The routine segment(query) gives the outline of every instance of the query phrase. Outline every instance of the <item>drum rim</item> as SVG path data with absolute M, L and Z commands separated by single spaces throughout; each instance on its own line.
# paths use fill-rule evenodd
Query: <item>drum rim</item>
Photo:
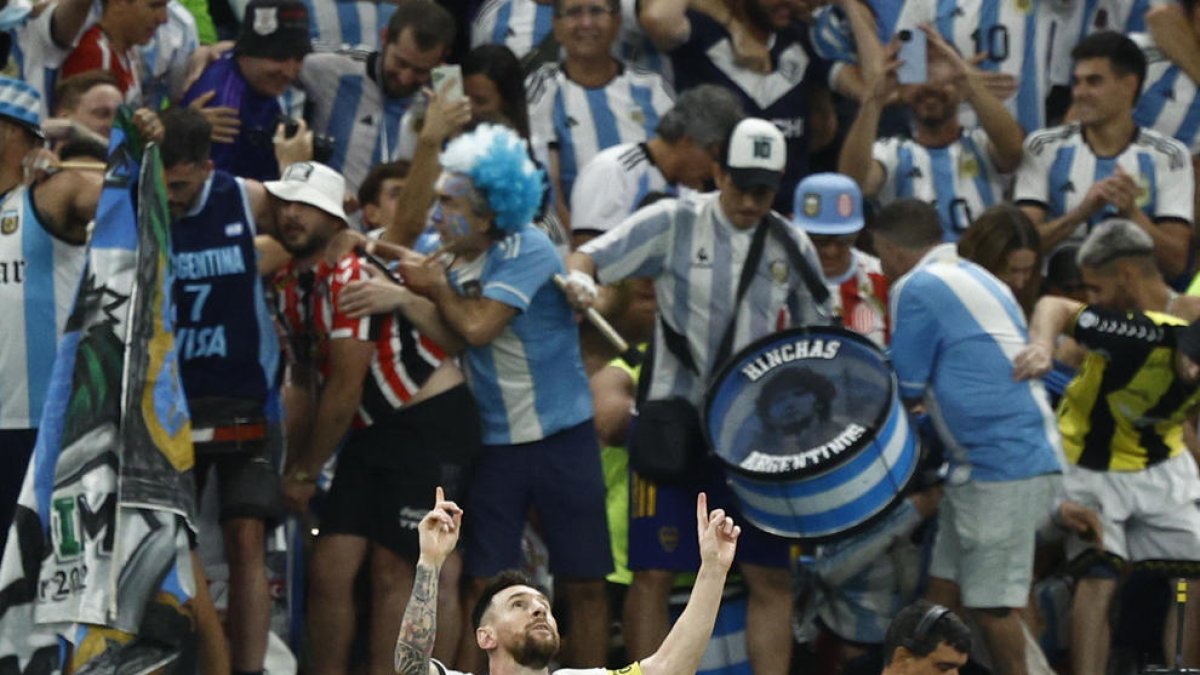
M 909 496 L 909 489 L 917 475 L 918 461 L 914 462 L 913 469 L 892 497 L 879 511 L 860 522 L 831 534 L 805 536 L 784 532 L 776 528 L 765 528 L 758 524 L 753 517 L 743 512 L 742 517 L 755 528 L 770 535 L 791 541 L 818 545 L 836 542 L 860 533 L 874 526 L 888 515 L 905 499 Z M 733 479 L 727 476 L 725 480 L 736 499 L 741 500 L 732 484 Z
M 709 382 L 704 398 L 704 403 L 700 412 L 702 432 L 709 454 L 715 458 L 722 468 L 748 478 L 759 480 L 767 479 L 790 480 L 815 477 L 837 469 L 858 453 L 843 452 L 828 462 L 817 466 L 794 469 L 788 472 L 769 474 L 751 471 L 730 463 L 715 451 L 709 423 L 709 413 L 718 388 L 713 386 L 724 379 L 742 360 L 741 355 L 777 341 L 784 334 L 805 335 L 818 330 L 825 334 L 834 334 L 840 338 L 858 342 L 874 350 L 889 367 L 888 388 L 888 398 L 892 404 L 885 405 L 868 427 L 871 432 L 876 433 L 886 425 L 887 420 L 897 406 L 901 406 L 900 414 L 907 414 L 898 400 L 898 384 L 895 372 L 886 353 L 866 337 L 840 326 L 795 326 L 760 338 L 743 347 L 726 362 Z M 873 433 L 871 443 L 875 440 Z

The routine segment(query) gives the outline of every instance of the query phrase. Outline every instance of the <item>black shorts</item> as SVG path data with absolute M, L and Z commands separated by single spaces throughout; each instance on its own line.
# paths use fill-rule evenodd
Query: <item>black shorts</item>
M 380 544 L 414 563 L 419 554 L 417 525 L 432 506 L 436 486 L 442 486 L 448 498 L 464 504 L 472 470 L 482 451 L 482 429 L 475 401 L 465 385 L 460 385 L 432 398 L 402 409 L 367 428 L 353 432 L 339 456 L 335 476 L 322 513 L 320 536 L 339 534 L 360 536 Z
M 219 522 L 223 523 L 232 518 L 250 518 L 264 521 L 268 528 L 282 522 L 285 515 L 280 473 L 274 458 L 279 457 L 285 435 L 279 423 L 268 423 L 268 438 L 260 441 L 242 442 L 231 447 L 227 444 L 219 451 L 211 451 L 198 442 L 195 446 L 195 478 L 198 500 L 203 494 L 210 469 L 216 467 Z

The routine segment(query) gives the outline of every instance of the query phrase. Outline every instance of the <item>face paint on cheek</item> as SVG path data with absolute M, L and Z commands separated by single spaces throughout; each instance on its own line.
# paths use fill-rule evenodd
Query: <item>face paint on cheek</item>
M 472 184 L 469 178 L 463 174 L 453 173 L 443 173 L 439 178 L 436 187 L 438 191 L 451 197 L 464 197 L 472 190 Z
M 440 201 L 435 201 L 428 212 L 427 219 L 427 224 L 437 225 L 444 221 L 445 218 L 443 209 Z
M 456 214 L 445 218 L 444 220 L 447 232 L 454 237 L 460 237 L 465 236 L 471 233 L 471 227 L 465 216 L 460 214 Z

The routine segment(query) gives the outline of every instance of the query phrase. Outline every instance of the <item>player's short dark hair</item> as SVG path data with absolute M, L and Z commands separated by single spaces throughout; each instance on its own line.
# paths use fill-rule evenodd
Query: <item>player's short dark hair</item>
M 431 0 L 407 0 L 399 4 L 388 23 L 385 34 L 385 42 L 394 43 L 405 30 L 411 28 L 413 40 L 419 50 L 426 51 L 439 47 L 449 50 L 454 42 L 456 30 L 455 18 L 444 8 Z
M 359 205 L 364 206 L 371 204 L 377 205 L 382 187 L 384 181 L 392 179 L 402 179 L 407 177 L 411 167 L 411 163 L 404 160 L 399 160 L 394 162 L 384 163 L 373 166 L 360 186 L 356 195 Z
M 164 138 L 160 146 L 162 159 L 164 168 L 170 168 L 183 163 L 203 163 L 210 158 L 212 126 L 201 112 L 190 107 L 178 106 L 170 109 L 161 114 L 160 119 L 164 128 Z
M 1072 59 L 1076 62 L 1083 60 L 1104 58 L 1108 60 L 1114 73 L 1119 76 L 1135 75 L 1137 79 L 1136 91 L 1140 93 L 1147 71 L 1147 62 L 1144 54 L 1135 42 L 1123 34 L 1114 31 L 1104 30 L 1089 35 L 1076 44 L 1071 53 Z
M 529 586 L 543 595 L 549 597 L 547 590 L 534 582 L 524 573 L 516 570 L 505 570 L 495 577 L 491 583 L 484 589 L 479 599 L 472 610 L 472 627 L 477 630 L 481 625 L 483 617 L 495 596 L 507 588 L 520 585 Z
M 871 228 L 873 233 L 882 235 L 892 242 L 904 248 L 917 249 L 942 243 L 943 235 L 940 219 L 936 210 L 932 205 L 914 198 L 907 198 L 895 201 L 880 209 L 873 221 Z
M 119 89 L 119 82 L 116 76 L 112 71 L 104 70 L 92 70 L 79 73 L 62 79 L 56 84 L 54 92 L 55 111 L 72 111 L 77 108 L 83 96 L 94 87 L 102 85 L 110 85 Z
M 919 600 L 899 612 L 888 628 L 884 643 L 884 661 L 886 666 L 891 663 L 897 647 L 904 647 L 915 656 L 926 657 L 944 642 L 957 651 L 965 654 L 969 653 L 971 644 L 971 631 L 959 617 L 945 607 L 923 600 Z

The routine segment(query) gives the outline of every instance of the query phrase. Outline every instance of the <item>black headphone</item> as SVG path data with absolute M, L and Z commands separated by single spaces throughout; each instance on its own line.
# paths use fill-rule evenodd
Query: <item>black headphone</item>
M 951 612 L 947 607 L 938 604 L 934 604 L 926 611 L 918 622 L 911 638 L 907 640 L 905 646 L 915 655 L 919 645 L 925 642 L 938 621 Z

